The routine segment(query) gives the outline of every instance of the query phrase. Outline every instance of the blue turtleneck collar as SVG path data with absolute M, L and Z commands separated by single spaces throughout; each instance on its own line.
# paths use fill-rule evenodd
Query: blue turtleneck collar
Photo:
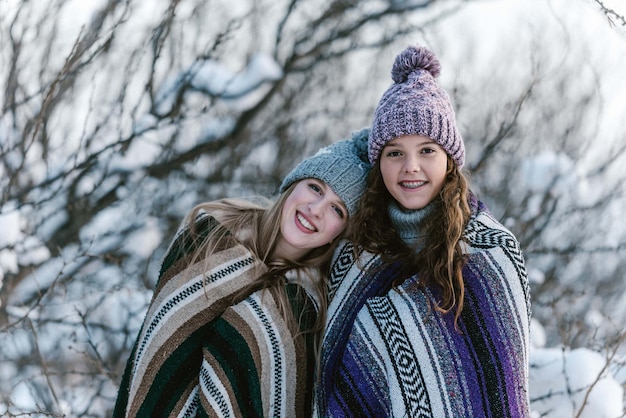
M 405 244 L 411 247 L 415 246 L 423 235 L 423 222 L 438 206 L 437 201 L 432 202 L 422 209 L 412 210 L 406 210 L 400 207 L 397 202 L 393 201 L 388 208 L 388 213 L 392 224 L 398 233 L 399 236 Z

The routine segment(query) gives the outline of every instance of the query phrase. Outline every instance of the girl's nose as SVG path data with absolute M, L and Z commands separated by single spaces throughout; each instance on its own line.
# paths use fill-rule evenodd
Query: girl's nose
M 321 198 L 314 201 L 309 204 L 309 208 L 311 215 L 319 218 L 323 212 L 324 202 L 325 198 Z
M 409 173 L 414 172 L 419 172 L 420 170 L 420 166 L 417 157 L 407 156 L 404 162 L 404 168 L 405 172 Z

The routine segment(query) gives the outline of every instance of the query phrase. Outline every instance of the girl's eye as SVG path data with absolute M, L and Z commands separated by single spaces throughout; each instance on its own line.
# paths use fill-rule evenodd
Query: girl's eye
M 343 219 L 345 218 L 345 214 L 343 210 L 340 206 L 334 205 L 332 205 L 333 208 L 340 218 Z
M 391 150 L 393 151 L 388 151 L 386 155 L 389 157 L 396 157 L 401 155 L 401 152 L 399 151 Z
M 429 154 L 435 152 L 435 149 L 431 148 L 425 148 L 421 150 L 421 153 L 425 154 Z
M 312 190 L 319 194 L 321 194 L 322 191 L 320 186 L 319 186 L 315 183 L 310 183 L 309 186 Z

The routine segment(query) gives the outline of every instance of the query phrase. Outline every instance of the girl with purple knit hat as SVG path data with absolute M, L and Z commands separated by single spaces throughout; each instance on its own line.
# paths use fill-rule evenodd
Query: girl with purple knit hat
M 372 166 L 366 191 L 348 228 L 348 240 L 336 251 L 331 269 L 330 302 L 322 345 L 315 409 L 318 416 L 331 417 L 523 417 L 529 415 L 528 364 L 530 304 L 527 274 L 521 249 L 516 237 L 496 220 L 470 190 L 463 172 L 465 150 L 448 94 L 436 81 L 441 65 L 432 51 L 422 47 L 409 47 L 396 57 L 392 72 L 394 83 L 383 95 L 375 112 L 369 135 L 368 154 Z

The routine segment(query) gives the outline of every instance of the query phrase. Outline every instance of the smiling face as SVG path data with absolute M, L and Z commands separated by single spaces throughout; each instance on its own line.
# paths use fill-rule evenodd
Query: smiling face
M 380 168 L 384 184 L 391 195 L 404 209 L 411 210 L 424 208 L 438 195 L 444 185 L 447 168 L 447 154 L 440 146 L 428 137 L 416 135 L 409 135 L 393 139 L 386 144 L 382 151 L 380 158 Z
M 282 212 L 280 227 L 280 236 L 274 253 L 273 258 L 279 257 L 284 259 L 297 260 L 313 249 L 330 243 L 344 231 L 347 225 L 348 213 L 341 199 L 324 181 L 311 178 L 299 181 L 285 201 Z

